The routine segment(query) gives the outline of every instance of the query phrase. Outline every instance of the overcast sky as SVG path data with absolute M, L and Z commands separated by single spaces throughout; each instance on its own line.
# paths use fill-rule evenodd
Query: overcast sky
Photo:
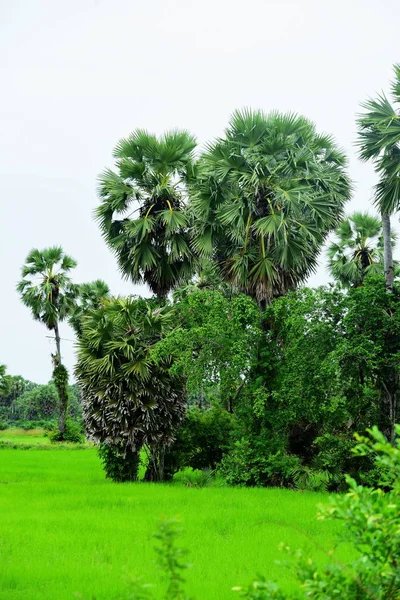
M 319 131 L 332 133 L 348 153 L 355 192 L 347 211 L 369 208 L 375 177 L 371 166 L 359 163 L 354 153 L 355 117 L 360 102 L 381 89 L 388 89 L 393 63 L 400 61 L 399 27 L 400 7 L 399 0 L 338 0 L 329 3 L 318 0 L 110 0 L 0 0 L 1 106 L 0 116 L 1 262 L 0 363 L 6 363 L 10 372 L 38 382 L 47 382 L 51 375 L 50 353 L 53 348 L 44 325 L 33 322 L 28 309 L 21 304 L 15 290 L 21 265 L 31 248 L 59 244 L 80 263 L 75 274 L 75 281 L 106 280 L 114 293 L 143 293 L 143 289 L 121 281 L 114 259 L 105 246 L 91 215 L 96 203 L 96 178 L 105 166 L 112 166 L 111 151 L 117 141 L 137 127 L 147 128 L 158 134 L 167 128 L 187 128 L 197 136 L 200 144 L 221 134 L 234 108 L 247 107 L 298 111 L 315 122 Z M 64 357 L 69 368 L 73 369 L 73 334 L 64 323 L 61 327 Z M 329 280 L 323 264 L 311 283 L 320 284 Z

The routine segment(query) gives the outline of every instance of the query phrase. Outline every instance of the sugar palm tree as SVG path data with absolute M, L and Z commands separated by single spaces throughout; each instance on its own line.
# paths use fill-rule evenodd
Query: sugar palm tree
M 331 137 L 317 134 L 312 123 L 298 115 L 273 113 L 266 115 L 260 111 L 242 110 L 234 113 L 223 137 L 208 146 L 199 163 L 199 173 L 192 197 L 190 208 L 193 225 L 193 247 L 202 256 L 212 256 L 219 265 L 224 278 L 257 300 L 261 307 L 304 280 L 316 267 L 318 254 L 329 232 L 336 227 L 343 214 L 343 206 L 350 196 L 350 183 L 346 173 L 346 159 Z
M 152 309 L 150 304 L 143 299 L 127 298 L 113 298 L 103 301 L 98 309 L 89 311 L 82 322 L 82 331 L 78 338 L 78 359 L 76 375 L 82 393 L 83 413 L 86 428 L 91 437 L 102 445 L 104 462 L 109 476 L 121 480 L 136 480 L 140 453 L 144 446 L 151 451 L 151 458 L 164 455 L 161 451 L 174 440 L 174 432 L 183 418 L 185 407 L 185 391 L 183 379 L 170 373 L 171 361 L 166 358 L 154 364 L 151 355 L 152 347 L 160 338 L 168 318 L 167 309 Z M 158 463 L 156 471 L 159 479 L 163 477 L 163 465 Z M 154 464 L 149 467 L 154 473 Z M 119 469 L 114 468 L 117 462 Z
M 335 232 L 336 240 L 328 247 L 329 267 L 330 274 L 345 287 L 357 287 L 362 284 L 367 275 L 384 274 L 383 251 L 382 223 L 380 219 L 365 213 L 356 212 L 340 223 Z M 392 245 L 395 245 L 395 237 L 392 233 Z
M 99 308 L 102 304 L 103 301 L 110 298 L 110 291 L 108 286 L 103 280 L 94 280 L 96 281 L 78 285 L 78 296 L 76 300 L 75 305 L 69 319 L 70 324 L 78 336 L 82 334 L 82 324 L 86 314 L 90 311 Z
M 383 92 L 375 99 L 371 99 L 361 105 L 366 111 L 358 117 L 358 143 L 360 158 L 366 161 L 372 160 L 376 171 L 379 175 L 379 180 L 375 192 L 375 203 L 382 215 L 384 246 L 384 266 L 387 290 L 391 291 L 393 285 L 394 275 L 393 257 L 391 239 L 391 229 L 390 216 L 399 210 L 400 206 L 400 65 L 394 65 L 394 80 L 391 85 L 392 96 L 394 104 L 390 102 Z
M 129 138 L 120 140 L 114 151 L 117 171 L 106 170 L 100 177 L 99 193 L 101 202 L 95 213 L 105 240 L 116 255 L 122 273 L 136 283 L 145 282 L 160 299 L 165 298 L 171 289 L 191 275 L 193 255 L 189 245 L 187 216 L 184 209 L 186 201 L 188 180 L 193 176 L 194 166 L 193 152 L 196 145 L 195 139 L 186 131 L 174 131 L 166 133 L 159 138 L 145 131 L 137 129 Z
M 34 319 L 43 323 L 49 330 L 54 332 L 54 336 L 56 347 L 56 353 L 52 355 L 54 368 L 53 375 L 59 394 L 59 429 L 61 436 L 65 433 L 68 402 L 68 394 L 67 390 L 68 378 L 67 372 L 62 363 L 61 348 L 61 341 L 58 324 L 68 318 L 74 307 L 77 294 L 77 287 L 71 282 L 70 271 L 78 265 L 75 260 L 64 253 L 62 247 L 51 247 L 43 250 L 33 249 L 29 254 L 22 268 L 22 280 L 16 285 L 22 301 L 30 310 Z

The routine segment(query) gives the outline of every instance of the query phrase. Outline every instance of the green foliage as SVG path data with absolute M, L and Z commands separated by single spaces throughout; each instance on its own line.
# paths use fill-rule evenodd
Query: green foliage
M 223 277 L 257 300 L 261 305 L 293 288 L 316 268 L 318 254 L 328 234 L 337 224 L 343 213 L 343 208 L 350 195 L 350 184 L 346 172 L 346 158 L 336 145 L 332 137 L 317 134 L 314 125 L 303 117 L 294 114 L 264 113 L 247 109 L 234 112 L 223 137 L 210 144 L 199 161 L 199 172 L 190 206 L 193 217 L 193 245 L 200 254 L 214 257 L 220 266 Z
M 328 249 L 329 263 L 329 269 L 332 276 L 346 288 L 360 286 L 368 275 L 384 275 L 382 226 L 381 220 L 366 213 L 355 213 L 341 222 L 335 232 L 337 239 Z M 395 247 L 395 237 L 392 233 L 392 246 Z
M 381 211 L 390 215 L 397 211 L 400 206 L 400 123 L 398 115 L 398 108 L 400 104 L 400 70 L 399 65 L 394 65 L 395 80 L 392 84 L 392 94 L 393 100 L 396 104 L 392 105 L 383 92 L 375 99 L 371 99 L 361 105 L 366 111 L 358 117 L 358 142 L 360 158 L 364 160 L 372 160 L 380 178 L 376 188 L 375 201 Z
M 399 309 L 400 287 L 395 284 L 392 294 L 386 294 L 382 278 L 369 278 L 362 288 L 354 289 L 346 298 L 346 313 L 343 318 L 344 334 L 339 340 L 336 355 L 340 365 L 341 382 L 349 404 L 353 405 L 353 414 L 357 422 L 357 430 L 361 432 L 360 422 L 371 421 L 365 425 L 370 426 L 376 422 L 390 440 L 394 438 L 394 425 L 396 418 L 397 396 L 399 392 L 400 337 L 400 313 Z
M 167 588 L 164 596 L 165 600 L 190 600 L 184 590 L 185 579 L 183 573 L 189 566 L 184 560 L 187 552 L 177 546 L 176 540 L 181 530 L 179 526 L 179 521 L 163 519 L 160 524 L 159 529 L 155 536 L 160 545 L 157 549 L 159 567 L 163 572 L 166 577 L 167 583 Z
M 71 420 L 67 418 L 65 432 L 61 433 L 57 428 L 49 433 L 49 437 L 52 443 L 57 443 L 61 442 L 80 443 L 84 443 L 84 436 L 82 432 L 82 429 L 80 424 Z
M 165 298 L 171 289 L 192 275 L 194 254 L 190 246 L 188 217 L 185 210 L 187 198 L 187 185 L 194 173 L 194 149 L 197 141 L 186 131 L 171 131 L 158 138 L 143 130 L 136 130 L 126 139 L 121 139 L 114 151 L 118 174 L 108 169 L 100 176 L 99 194 L 102 202 L 95 213 L 106 242 L 116 255 L 122 273 L 136 283 L 145 282 L 159 298 Z
M 99 456 L 101 460 L 107 477 L 111 479 L 115 482 L 136 481 L 138 477 L 138 473 L 140 462 L 140 452 L 135 450 L 128 446 L 121 444 L 119 445 L 115 444 L 100 443 L 98 447 Z
M 233 426 L 233 416 L 217 406 L 204 411 L 193 407 L 189 409 L 182 424 L 176 432 L 176 440 L 167 452 L 165 458 L 165 473 L 170 476 L 175 472 L 185 467 L 190 467 L 194 469 L 215 469 L 224 455 L 231 448 L 231 433 Z
M 14 412 L 18 417 L 20 419 L 31 421 L 38 421 L 43 419 L 48 420 L 56 419 L 58 412 L 58 398 L 57 391 L 54 385 L 50 383 L 46 385 L 36 387 L 30 391 L 25 393 L 18 398 L 14 404 Z
M 189 290 L 185 289 L 176 294 L 171 317 L 173 326 L 153 349 L 152 355 L 157 362 L 169 356 L 174 356 L 173 372 L 182 375 L 186 378 L 189 393 L 197 396 L 199 404 L 209 404 L 209 397 L 214 395 L 225 408 L 232 410 L 253 363 L 256 361 L 259 342 L 261 338 L 261 316 L 257 305 L 249 298 L 242 294 L 232 297 L 226 296 L 221 290 L 197 289 Z
M 226 480 L 228 485 L 249 486 L 262 486 L 287 487 L 293 484 L 294 480 L 293 474 L 295 469 L 299 467 L 300 460 L 297 456 L 289 454 L 285 449 L 284 440 L 280 440 L 277 436 L 273 436 L 272 432 L 266 430 L 260 434 L 251 434 L 236 440 L 230 452 L 224 456 L 220 466 L 219 471 Z
M 77 294 L 77 288 L 72 282 L 68 273 L 77 266 L 76 261 L 64 253 L 62 247 L 51 247 L 43 250 L 33 249 L 29 254 L 22 269 L 22 279 L 18 284 L 17 289 L 21 296 L 22 301 L 31 311 L 34 319 L 43 322 L 51 331 L 55 328 L 58 322 L 67 318 L 72 312 Z
M 388 438 L 393 439 L 393 424 L 396 417 L 396 398 L 399 392 L 399 292 L 395 284 L 392 294 L 386 294 L 383 278 L 368 277 L 362 286 L 346 294 L 335 288 L 313 290 L 303 289 L 275 300 L 264 314 L 266 342 L 260 346 L 257 363 L 251 370 L 236 408 L 233 450 L 223 459 L 221 468 L 229 483 L 243 485 L 281 485 L 343 489 L 345 472 L 360 480 L 376 476 L 370 460 L 355 461 L 351 451 L 354 445 L 353 434 L 378 423 Z
M 103 280 L 96 280 L 90 283 L 80 284 L 78 287 L 78 295 L 72 312 L 69 318 L 69 322 L 77 335 L 80 335 L 82 331 L 82 321 L 87 313 L 92 310 L 100 307 L 103 301 L 110 298 L 110 291 L 108 286 Z

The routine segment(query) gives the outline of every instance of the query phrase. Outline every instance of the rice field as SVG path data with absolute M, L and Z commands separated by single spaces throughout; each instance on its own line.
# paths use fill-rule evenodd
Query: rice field
M 137 483 L 116 484 L 106 480 L 94 448 L 73 452 L 49 449 L 43 452 L 32 448 L 25 451 L 14 449 L 0 449 L 0 600 L 98 600 L 129 599 L 130 579 L 139 578 L 144 582 L 154 584 L 155 597 L 163 598 L 164 582 L 155 564 L 154 533 L 162 516 L 180 517 L 183 530 L 179 544 L 189 551 L 188 559 L 192 566 L 186 573 L 188 595 L 198 600 L 225 600 L 237 597 L 231 587 L 248 583 L 259 574 L 282 582 L 290 589 L 293 585 L 292 573 L 274 561 L 284 558 L 277 549 L 281 541 L 296 549 L 300 547 L 318 561 L 329 561 L 327 553 L 332 548 L 338 524 L 316 520 L 316 505 L 327 500 L 324 494 L 273 489 L 206 488 L 198 489 L 169 485 Z M 350 550 L 340 547 L 337 551 L 341 560 L 345 560 Z M 8 436 L 35 438 L 35 434 L 14 432 Z M 7 438 L 6 432 L 1 432 L 2 440 Z

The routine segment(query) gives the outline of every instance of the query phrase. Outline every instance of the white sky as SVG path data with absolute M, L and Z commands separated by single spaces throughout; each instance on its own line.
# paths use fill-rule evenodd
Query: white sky
M 0 363 L 6 363 L 10 372 L 43 383 L 51 377 L 50 345 L 44 325 L 33 322 L 28 309 L 21 304 L 15 289 L 21 265 L 31 248 L 59 244 L 79 262 L 75 281 L 106 280 L 114 293 L 140 292 L 140 288 L 121 281 L 114 259 L 103 242 L 91 215 L 96 203 L 96 178 L 105 166 L 112 166 L 111 151 L 118 140 L 139 126 L 157 133 L 174 127 L 187 128 L 198 137 L 200 144 L 221 134 L 233 109 L 244 107 L 298 111 L 315 122 L 319 130 L 333 134 L 350 156 L 350 173 L 357 189 L 347 211 L 368 209 L 375 177 L 371 166 L 359 163 L 354 153 L 355 117 L 360 102 L 381 89 L 388 89 L 393 63 L 400 61 L 399 29 L 400 7 L 399 0 L 338 0 L 329 3 L 318 0 L 196 0 L 0 0 L 0 63 L 2 87 L 0 95 L 0 173 L 1 211 L 0 252 L 1 262 Z M 73 368 L 73 342 L 63 342 L 63 352 L 68 368 Z M 328 280 L 324 265 L 310 283 L 321 284 Z M 70 340 L 73 336 L 67 325 L 61 324 L 61 335 Z

